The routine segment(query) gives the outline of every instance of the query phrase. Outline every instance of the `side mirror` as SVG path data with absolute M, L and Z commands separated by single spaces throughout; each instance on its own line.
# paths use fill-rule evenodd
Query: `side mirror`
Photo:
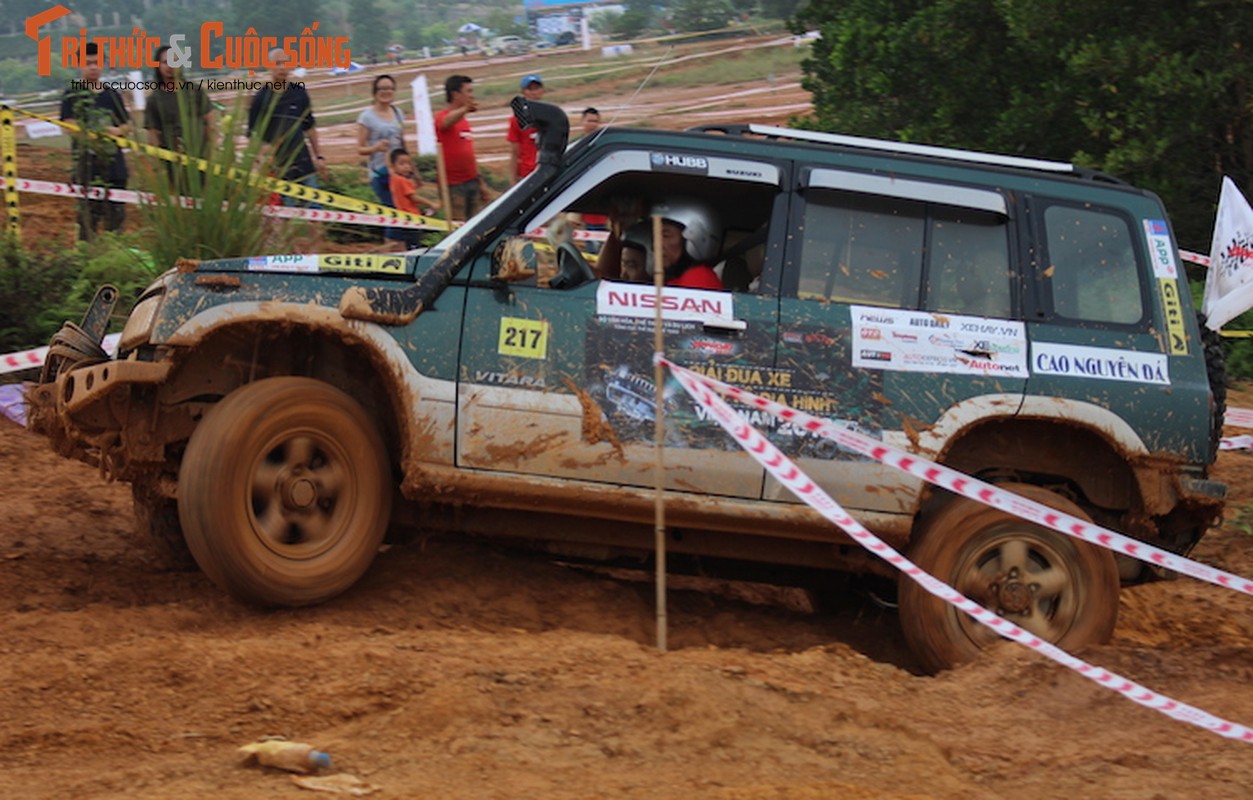
M 519 237 L 514 237 L 501 242 L 493 252 L 492 261 L 492 277 L 497 280 L 508 282 L 524 281 L 536 276 L 538 260 L 533 243 Z

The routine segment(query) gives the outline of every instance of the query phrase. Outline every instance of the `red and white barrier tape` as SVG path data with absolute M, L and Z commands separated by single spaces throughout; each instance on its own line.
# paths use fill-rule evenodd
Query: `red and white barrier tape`
M 698 379 L 713 390 L 744 404 L 753 406 L 810 431 L 827 437 L 857 452 L 953 492 L 1059 532 L 1153 564 L 1249 595 L 1253 595 L 1253 581 L 1174 554 L 988 484 L 965 474 L 915 455 L 910 454 L 859 433 L 833 425 L 824 420 L 697 373 Z M 684 369 L 667 361 L 673 370 Z
M 683 368 L 663 358 L 659 358 L 696 402 L 705 407 L 738 444 L 800 499 L 842 529 L 857 542 L 902 571 L 931 594 L 955 606 L 1006 638 L 1016 641 L 1108 688 L 1120 693 L 1137 703 L 1171 717 L 1232 739 L 1253 743 L 1253 729 L 1218 717 L 1205 711 L 1157 693 L 1124 677 L 1081 660 L 977 604 L 915 565 L 861 525 L 762 435 L 726 404 L 714 391 L 717 382 Z M 795 411 L 791 420 L 808 416 Z M 740 401 L 755 396 L 743 392 Z M 720 383 L 718 390 L 733 388 Z
M 0 374 L 41 367 L 44 362 L 48 349 L 47 345 L 42 347 L 0 355 Z M 100 345 L 111 355 L 115 353 L 120 334 L 111 334 L 104 337 Z
M 402 220 L 392 220 L 385 216 L 343 211 L 267 205 L 263 208 L 262 213 L 277 218 L 293 218 L 321 222 L 338 222 L 371 226 L 382 226 L 429 230 L 445 230 L 443 225 L 422 225 Z M 83 197 L 83 189 L 80 185 L 39 180 L 19 178 L 14 181 L 19 192 L 69 197 Z M 112 201 L 133 204 L 152 200 L 152 194 L 124 189 L 107 189 L 107 199 Z M 106 190 L 102 187 L 87 187 L 87 198 L 95 200 L 106 200 Z M 195 198 L 181 197 L 183 207 L 194 207 Z M 0 177 L 0 190 L 6 186 L 5 179 Z
M 1253 435 L 1239 435 L 1241 436 L 1223 437 L 1219 440 L 1219 450 L 1253 450 Z
M 608 231 L 576 229 L 570 232 L 571 239 L 578 241 L 606 241 L 609 235 Z M 549 230 L 543 226 L 527 233 L 523 234 L 524 238 L 536 240 L 545 238 Z
M 1253 410 L 1235 407 L 1227 407 L 1224 417 L 1224 424 L 1236 427 L 1253 428 Z
M 1182 260 L 1204 266 L 1209 267 L 1211 262 L 1209 257 L 1204 255 L 1189 251 L 1184 250 L 1180 250 L 1179 253 Z

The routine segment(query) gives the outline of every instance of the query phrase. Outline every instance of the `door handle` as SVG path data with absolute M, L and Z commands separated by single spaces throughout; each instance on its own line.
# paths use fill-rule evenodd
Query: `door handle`
M 745 320 L 726 317 L 711 317 L 702 318 L 703 327 L 707 330 L 711 330 L 717 332 L 730 334 L 739 333 L 745 331 L 748 326 Z

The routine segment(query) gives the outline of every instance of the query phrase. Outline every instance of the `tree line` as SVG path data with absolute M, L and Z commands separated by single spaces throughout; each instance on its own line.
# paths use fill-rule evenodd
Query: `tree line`
M 803 86 L 813 93 L 814 117 L 801 123 L 820 130 L 1065 161 L 1096 169 L 1160 194 L 1170 212 L 1180 245 L 1208 253 L 1221 177 L 1227 174 L 1248 194 L 1253 163 L 1253 61 L 1250 57 L 1253 4 L 1245 0 L 900 0 L 809 0 L 793 18 L 794 31 L 821 30 L 804 67 Z

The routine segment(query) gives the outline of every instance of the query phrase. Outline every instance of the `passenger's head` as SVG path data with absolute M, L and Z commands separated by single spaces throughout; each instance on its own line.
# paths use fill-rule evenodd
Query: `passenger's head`
M 709 205 L 694 198 L 677 197 L 653 206 L 649 215 L 663 217 L 662 236 L 663 259 L 667 268 L 678 262 L 685 252 L 695 262 L 710 262 L 720 249 L 723 233 L 722 225 Z
M 626 231 L 623 236 L 620 261 L 623 280 L 642 283 L 648 281 L 652 273 L 651 226 L 651 222 L 643 222 Z
M 413 174 L 413 168 L 412 157 L 405 148 L 396 148 L 389 152 L 388 162 L 392 171 L 404 175 L 409 175 Z
M 452 75 L 445 81 L 445 89 L 446 101 L 450 104 L 463 104 L 473 100 L 472 78 L 465 75 Z

